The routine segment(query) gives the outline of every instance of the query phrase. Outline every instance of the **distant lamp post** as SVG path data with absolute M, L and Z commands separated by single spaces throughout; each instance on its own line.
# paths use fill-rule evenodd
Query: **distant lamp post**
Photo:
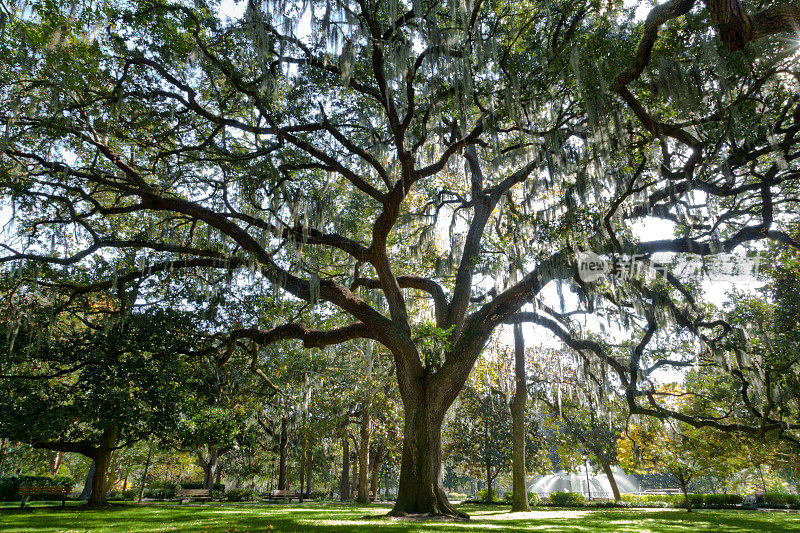
M 587 486 L 587 496 L 588 500 L 591 500 L 591 493 L 589 473 L 589 461 L 588 463 L 589 458 L 588 454 L 584 453 L 583 456 L 585 467 Z

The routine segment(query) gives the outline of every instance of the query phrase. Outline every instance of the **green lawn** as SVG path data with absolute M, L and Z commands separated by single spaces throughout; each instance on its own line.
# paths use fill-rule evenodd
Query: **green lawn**
M 578 510 L 538 508 L 531 514 L 511 514 L 507 507 L 464 505 L 458 507 L 472 516 L 470 521 L 417 521 L 385 518 L 366 518 L 365 515 L 380 516 L 389 509 L 387 505 L 305 504 L 228 504 L 182 505 L 154 504 L 142 506 L 122 504 L 110 510 L 87 511 L 71 506 L 64 510 L 45 507 L 43 503 L 35 502 L 31 510 L 16 510 L 9 504 L 0 504 L 0 529 L 3 533 L 82 532 L 166 532 L 170 531 L 225 532 L 297 531 L 322 532 L 366 531 L 371 532 L 409 532 L 416 531 L 493 532 L 537 531 L 558 532 L 692 532 L 699 531 L 732 532 L 773 531 L 800 531 L 800 514 L 792 512 L 734 511 L 699 511 L 690 515 L 681 510 Z

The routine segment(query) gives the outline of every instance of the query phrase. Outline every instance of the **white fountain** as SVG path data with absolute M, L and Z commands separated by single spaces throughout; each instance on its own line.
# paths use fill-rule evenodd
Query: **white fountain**
M 574 492 L 582 494 L 587 497 L 598 498 L 613 498 L 613 493 L 607 476 L 601 471 L 595 473 L 590 465 L 588 476 L 586 466 L 580 464 L 575 472 L 558 471 L 552 474 L 535 476 L 528 482 L 528 491 L 537 493 L 544 498 L 553 492 Z M 612 471 L 620 493 L 640 492 L 639 485 L 635 478 L 624 473 L 618 466 L 613 466 Z

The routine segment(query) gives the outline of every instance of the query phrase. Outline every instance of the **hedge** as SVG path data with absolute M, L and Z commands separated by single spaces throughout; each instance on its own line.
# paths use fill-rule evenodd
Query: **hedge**
M 75 481 L 72 477 L 62 476 L 53 478 L 46 476 L 15 476 L 11 477 L 0 477 L 0 501 L 15 501 L 20 500 L 19 489 L 20 485 L 31 486 L 51 486 L 55 485 L 63 487 L 71 492 L 75 485 Z M 45 498 L 48 496 L 41 496 Z

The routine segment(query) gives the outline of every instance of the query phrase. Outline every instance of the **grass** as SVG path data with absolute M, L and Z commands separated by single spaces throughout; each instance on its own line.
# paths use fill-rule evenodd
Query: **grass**
M 42 502 L 34 502 L 29 510 L 16 510 L 17 504 L 0 504 L 0 531 L 7 533 L 25 533 L 56 532 L 69 533 L 100 532 L 104 533 L 206 532 L 234 533 L 253 532 L 348 532 L 352 531 L 389 532 L 512 532 L 535 531 L 560 532 L 683 532 L 712 531 L 716 533 L 766 531 L 783 532 L 800 530 L 800 513 L 726 510 L 703 510 L 689 514 L 679 510 L 612 509 L 602 510 L 538 508 L 531 514 L 510 513 L 506 506 L 462 505 L 457 507 L 473 517 L 468 521 L 422 521 L 381 517 L 390 508 L 386 505 L 322 504 L 197 504 L 189 505 L 151 504 L 147 505 L 121 504 L 107 510 L 91 511 L 81 509 L 74 504 L 62 510 Z

